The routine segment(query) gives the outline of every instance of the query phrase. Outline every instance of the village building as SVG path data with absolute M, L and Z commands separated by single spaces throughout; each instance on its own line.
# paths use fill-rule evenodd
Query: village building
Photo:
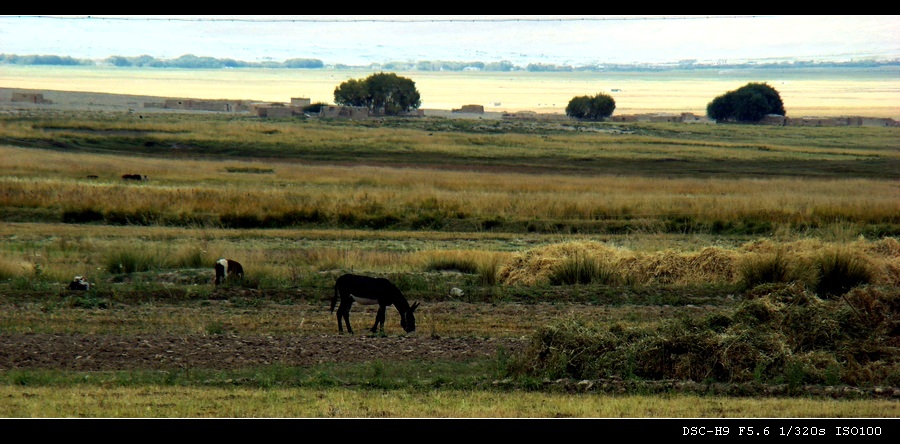
M 354 120 L 359 120 L 368 118 L 370 114 L 370 111 L 368 107 L 357 106 L 353 107 L 349 106 L 327 105 L 320 108 L 319 117 L 328 118 L 344 118 Z
M 44 104 L 51 104 L 52 102 L 44 98 L 42 93 L 31 93 L 13 92 L 11 98 L 11 102 L 25 103 Z
M 258 117 L 267 118 L 290 117 L 297 113 L 302 113 L 302 111 L 297 111 L 292 107 L 280 105 L 260 105 L 252 107 L 252 112 Z
M 484 105 L 464 105 L 459 109 L 453 109 L 452 112 L 457 113 L 467 113 L 484 114 Z
M 244 101 L 224 100 L 183 99 L 166 99 L 162 104 L 162 108 L 167 109 L 179 110 L 200 111 L 237 112 L 250 110 L 248 106 Z M 143 107 L 148 108 L 158 107 L 159 104 L 154 102 L 145 102 Z

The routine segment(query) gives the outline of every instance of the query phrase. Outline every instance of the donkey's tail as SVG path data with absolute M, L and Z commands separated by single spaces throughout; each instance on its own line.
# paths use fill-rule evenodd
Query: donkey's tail
M 338 286 L 339 285 L 335 284 L 334 289 L 334 293 L 331 299 L 331 309 L 330 307 L 331 312 L 333 312 L 335 308 L 338 298 Z

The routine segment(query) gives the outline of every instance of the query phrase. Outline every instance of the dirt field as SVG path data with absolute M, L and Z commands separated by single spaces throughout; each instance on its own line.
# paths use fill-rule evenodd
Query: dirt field
M 0 335 L 0 369 L 50 369 L 87 371 L 202 369 L 236 369 L 275 364 L 290 366 L 307 366 L 330 362 L 349 363 L 415 361 L 427 362 L 438 361 L 466 362 L 470 360 L 495 357 L 501 348 L 511 352 L 525 345 L 526 340 L 487 338 L 434 338 L 427 335 L 395 336 L 382 337 L 359 334 L 273 337 L 268 336 L 206 335 L 143 335 L 129 336 L 107 335 L 33 334 L 19 335 Z

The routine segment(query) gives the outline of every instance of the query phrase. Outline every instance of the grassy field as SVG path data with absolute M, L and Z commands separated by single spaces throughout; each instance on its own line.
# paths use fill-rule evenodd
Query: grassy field
M 332 317 L 315 315 L 299 334 L 278 313 L 292 306 L 326 301 L 335 275 L 350 270 L 393 277 L 409 298 L 437 304 L 456 302 L 486 307 L 533 303 L 610 307 L 614 312 L 590 316 L 564 316 L 531 324 L 482 312 L 484 322 L 465 323 L 446 313 L 423 318 L 422 330 L 450 337 L 531 337 L 538 346 L 519 359 L 501 357 L 468 370 L 459 364 L 433 368 L 427 378 L 400 365 L 249 369 L 236 373 L 149 375 L 2 370 L 4 397 L 16 400 L 2 416 L 66 416 L 70 408 L 95 416 L 584 417 L 897 417 L 897 399 L 760 398 L 583 394 L 571 396 L 540 389 L 542 379 L 596 379 L 600 375 L 650 380 L 730 381 L 871 388 L 899 386 L 896 324 L 900 282 L 900 188 L 900 144 L 896 128 L 809 128 L 651 124 L 499 122 L 434 119 L 389 119 L 355 122 L 165 114 L 149 116 L 36 112 L 0 116 L 0 237 L 0 294 L 5 308 L 0 333 L 219 334 L 224 325 L 235 335 L 322 335 L 334 329 Z M 231 298 L 234 309 L 203 315 L 213 295 L 210 266 L 219 257 L 238 258 L 249 272 L 242 287 L 270 295 L 263 299 Z M 73 295 L 63 287 L 76 274 L 97 283 L 88 295 Z M 657 340 L 684 347 L 679 361 L 656 360 Z M 120 398 L 94 410 L 72 400 Z M 249 381 L 249 390 L 220 387 L 225 380 Z M 507 378 L 511 389 L 484 388 L 485 382 Z M 274 399 L 320 399 L 304 407 Z M 122 181 L 125 172 L 147 175 L 148 181 Z M 702 317 L 684 315 L 698 305 L 709 307 Z M 447 291 L 455 286 L 465 295 L 454 300 Z M 335 378 L 359 389 L 334 388 Z M 627 370 L 603 359 L 633 363 Z M 138 307 L 137 315 L 109 308 Z

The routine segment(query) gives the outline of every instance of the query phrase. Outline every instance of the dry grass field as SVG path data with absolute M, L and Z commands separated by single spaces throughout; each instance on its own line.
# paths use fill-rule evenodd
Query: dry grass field
M 210 118 L 208 129 L 175 118 L 139 119 L 142 103 L 164 97 L 231 98 L 284 101 L 302 95 L 318 101 L 345 73 L 308 83 L 269 72 L 248 80 L 243 72 L 172 73 L 146 78 L 146 70 L 113 79 L 111 72 L 62 69 L 45 77 L 18 70 L 0 72 L 0 111 L 11 116 L 56 110 L 102 116 L 85 124 L 65 118 L 9 119 L 0 128 L 7 139 L 59 136 L 49 148 L 1 146 L 2 213 L 0 266 L 0 364 L 7 416 L 96 416 L 72 398 L 117 398 L 133 387 L 151 387 L 125 396 L 141 406 L 161 382 L 141 385 L 141 377 L 201 390 L 165 403 L 173 408 L 101 410 L 106 416 L 365 416 L 760 417 L 898 417 L 897 388 L 900 248 L 895 237 L 898 196 L 895 174 L 880 167 L 897 161 L 897 144 L 884 132 L 836 133 L 823 143 L 808 129 L 762 144 L 751 127 L 734 140 L 710 130 L 717 140 L 697 142 L 667 126 L 652 137 L 599 132 L 585 136 L 495 135 L 473 131 L 316 126 Z M 247 136 L 261 153 L 263 140 L 301 140 L 329 152 L 328 138 L 367 156 L 364 145 L 411 156 L 475 154 L 486 145 L 519 155 L 508 166 L 479 158 L 477 166 L 361 164 L 354 158 L 308 162 L 239 157 L 214 160 L 179 146 L 158 155 L 114 152 L 120 131 L 129 146 L 174 146 L 171 140 L 216 146 Z M 388 308 L 386 335 L 338 335 L 335 316 L 328 309 L 334 276 L 348 270 L 392 276 L 421 307 L 416 335 L 401 335 L 395 310 Z M 493 77 L 494 84 L 444 83 L 448 76 L 410 74 L 433 108 L 500 102 L 496 109 L 560 112 L 559 97 L 596 92 L 597 80 L 588 76 L 549 86 L 546 76 Z M 898 117 L 895 80 L 836 81 L 780 79 L 788 113 Z M 659 87 L 623 77 L 601 87 L 624 90 L 618 112 L 703 112 L 707 98 L 746 83 L 712 82 L 700 89 L 691 79 L 661 79 Z M 672 158 L 710 160 L 720 154 L 735 166 L 755 162 L 772 167 L 798 159 L 816 161 L 822 178 L 776 170 L 749 178 L 664 174 Z M 654 378 L 632 370 L 600 379 L 586 356 L 605 346 L 655 371 L 654 362 L 693 381 Z M 819 270 L 830 256 L 840 264 L 864 269 L 866 284 L 831 300 L 814 296 Z M 307 410 L 281 410 L 238 402 L 244 386 L 261 387 L 273 396 L 311 396 L 323 401 Z M 658 167 L 664 173 L 616 175 L 588 169 L 572 175 L 569 164 L 598 164 L 623 156 Z M 213 287 L 211 263 L 221 256 L 239 257 L 253 275 L 239 286 Z M 6 95 L 24 88 L 42 91 L 52 105 L 10 104 Z M 587 403 L 630 401 L 633 394 L 655 394 L 652 406 L 600 409 Z M 249 215 L 279 217 L 289 213 L 310 225 L 266 227 Z M 90 293 L 67 291 L 64 286 L 74 273 L 98 278 Z M 354 305 L 354 328 L 364 333 L 374 320 L 374 308 Z M 447 409 L 431 404 L 451 396 L 453 384 L 464 384 L 463 403 Z M 413 396 L 423 411 L 371 403 Z M 118 174 L 139 168 L 151 181 L 124 184 Z M 560 157 L 546 173 L 533 145 Z M 719 385 L 711 374 L 724 368 L 742 383 Z M 504 81 L 530 94 L 491 95 Z M 542 377 L 511 383 L 513 372 L 536 372 Z M 291 210 L 317 207 L 312 223 Z M 786 368 L 784 377 L 765 375 L 767 366 Z M 70 399 L 59 400 L 43 388 L 54 385 Z M 312 387 L 320 393 L 285 394 L 295 387 Z M 546 393 L 523 407 L 514 398 Z M 835 356 L 815 348 L 840 343 Z M 455 221 L 436 230 L 431 224 L 441 218 Z M 363 376 L 344 376 L 345 368 L 362 369 Z M 841 170 L 872 177 L 838 178 Z M 357 401 L 344 389 L 372 398 Z M 494 401 L 475 401 L 493 390 Z M 648 349 L 626 349 L 643 342 Z

